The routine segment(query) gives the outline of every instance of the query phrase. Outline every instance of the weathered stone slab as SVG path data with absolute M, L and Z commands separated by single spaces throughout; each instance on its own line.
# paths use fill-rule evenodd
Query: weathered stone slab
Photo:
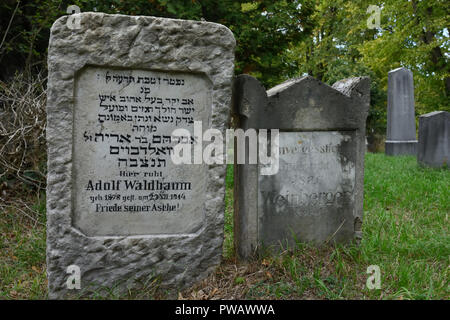
M 345 243 L 360 239 L 363 209 L 363 178 L 365 143 L 365 123 L 369 106 L 369 92 L 370 86 L 368 78 L 355 78 L 339 81 L 331 87 L 311 77 L 305 77 L 288 81 L 273 88 L 266 92 L 257 79 L 244 75 L 237 78 L 234 88 L 234 111 L 239 119 L 241 129 L 279 129 L 279 171 L 273 175 L 261 175 L 261 166 L 257 164 L 235 164 L 235 246 L 240 258 L 249 258 L 258 248 L 272 246 L 294 246 L 296 241 L 313 243 L 336 242 Z
M 387 134 L 385 146 L 385 155 L 417 155 L 417 145 L 415 119 L 414 102 L 414 90 L 413 75 L 411 71 L 403 67 L 392 70 L 388 74 L 388 105 L 387 128 Z
M 418 153 L 417 158 L 419 163 L 427 166 L 439 168 L 445 166 L 450 167 L 450 113 L 445 111 L 435 111 L 419 117 L 419 132 Z
M 169 155 L 177 141 L 172 141 L 171 132 L 178 127 L 187 128 L 193 136 L 193 119 L 207 124 L 211 114 L 211 84 L 205 76 L 192 74 L 135 70 L 116 70 L 107 68 L 89 67 L 82 70 L 75 80 L 73 166 L 74 213 L 72 225 L 88 236 L 118 236 L 196 233 L 203 226 L 204 214 L 201 206 L 205 199 L 206 165 L 181 166 L 173 164 Z M 130 84 L 123 79 L 135 79 Z
M 307 132 L 280 132 L 280 155 L 279 172 L 273 176 L 259 176 L 258 212 L 262 213 L 259 217 L 260 235 L 264 242 L 270 244 L 275 244 L 283 238 L 288 239 L 295 235 L 297 239 L 307 242 L 325 242 L 336 231 L 335 227 L 342 223 L 342 217 L 349 221 L 353 221 L 355 174 L 354 150 L 351 150 L 351 144 L 355 144 L 353 131 L 342 132 L 338 131 L 311 131 Z M 344 240 L 353 237 L 353 224 L 345 224 L 346 230 L 340 230 L 336 237 L 337 241 Z
M 159 276 L 162 286 L 182 288 L 204 278 L 220 263 L 223 238 L 225 175 L 225 165 L 187 164 L 174 165 L 170 156 L 173 146 L 179 142 L 172 133 L 175 128 L 183 128 L 192 134 L 194 121 L 202 121 L 203 129 L 214 128 L 224 133 L 229 119 L 235 40 L 230 30 L 220 24 L 139 16 L 110 15 L 101 13 L 82 13 L 80 29 L 69 29 L 66 25 L 67 17 L 59 18 L 52 27 L 49 49 L 48 117 L 47 138 L 48 143 L 47 230 L 47 268 L 50 298 L 64 298 L 71 293 L 66 284 L 68 277 L 67 269 L 71 264 L 80 267 L 81 289 L 87 294 L 102 287 L 122 289 L 138 286 L 150 277 Z

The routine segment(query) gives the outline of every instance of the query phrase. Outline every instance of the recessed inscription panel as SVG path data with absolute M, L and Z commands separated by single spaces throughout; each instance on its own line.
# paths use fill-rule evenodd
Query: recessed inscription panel
M 176 234 L 194 233 L 201 228 L 204 216 L 203 207 L 205 190 L 206 170 L 205 165 L 174 165 L 170 157 L 174 145 L 191 137 L 172 137 L 172 131 L 177 128 L 185 128 L 193 134 L 193 121 L 209 122 L 211 103 L 211 85 L 205 76 L 193 74 L 136 70 L 122 70 L 90 67 L 83 70 L 76 79 L 74 120 L 73 175 L 74 199 L 73 226 L 90 236 L 102 236 Z
M 349 233 L 353 233 L 353 220 L 355 173 L 355 158 L 356 150 L 355 135 L 353 131 L 320 131 L 316 132 L 280 132 L 280 145 L 279 171 L 276 175 L 270 176 L 259 175 L 258 214 L 258 231 L 261 242 L 267 245 L 278 244 L 281 239 L 288 239 L 291 245 L 295 239 L 302 241 L 322 242 L 333 238 L 337 240 Z M 317 234 L 322 235 L 323 239 L 317 239 Z

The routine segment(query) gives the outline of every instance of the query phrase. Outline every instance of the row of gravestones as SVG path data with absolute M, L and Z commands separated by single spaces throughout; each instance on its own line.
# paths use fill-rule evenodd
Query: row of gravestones
M 385 145 L 385 153 L 388 155 L 417 155 L 417 159 L 420 164 L 432 167 L 441 167 L 450 165 L 450 113 L 445 111 L 436 111 L 423 115 L 419 116 L 419 138 L 417 142 L 416 137 L 416 130 L 414 100 L 414 90 L 413 75 L 411 71 L 405 68 L 399 68 L 388 72 L 388 107 L 387 130 L 387 139 Z
M 59 18 L 52 27 L 48 55 L 49 75 L 47 109 L 48 172 L 47 189 L 47 269 L 50 298 L 62 298 L 72 294 L 74 288 L 88 294 L 105 288 L 132 288 L 157 275 L 162 286 L 183 288 L 205 278 L 220 263 L 224 229 L 225 163 L 208 163 L 197 158 L 198 148 L 206 150 L 205 142 L 220 141 L 226 130 L 232 112 L 238 120 L 239 128 L 249 131 L 278 130 L 279 162 L 276 174 L 263 174 L 263 166 L 248 162 L 235 164 L 235 247 L 240 258 L 246 259 L 261 248 L 292 245 L 297 241 L 318 243 L 358 241 L 361 237 L 365 140 L 365 124 L 369 106 L 369 78 L 355 78 L 339 81 L 331 87 L 310 77 L 291 80 L 266 91 L 257 80 L 249 76 L 240 76 L 233 82 L 235 40 L 230 30 L 220 24 L 140 16 L 111 15 L 100 13 L 82 13 L 79 29 L 67 28 L 67 17 Z M 194 148 L 193 164 L 175 164 L 171 157 L 182 140 L 186 149 Z M 247 151 L 253 147 L 247 142 Z

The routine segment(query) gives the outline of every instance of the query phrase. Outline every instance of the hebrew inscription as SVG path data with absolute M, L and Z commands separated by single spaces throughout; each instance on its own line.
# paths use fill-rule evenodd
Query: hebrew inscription
M 180 142 L 195 144 L 192 133 L 194 121 L 208 122 L 211 102 L 211 84 L 205 77 L 196 74 L 170 73 L 155 71 L 129 70 L 89 67 L 79 73 L 75 86 L 74 135 L 74 201 L 73 225 L 89 236 L 121 235 L 187 234 L 196 232 L 202 225 L 204 214 L 202 209 L 205 181 L 205 171 L 203 165 L 173 165 L 170 155 L 174 145 Z M 175 128 L 184 128 L 191 132 L 191 137 L 171 136 Z

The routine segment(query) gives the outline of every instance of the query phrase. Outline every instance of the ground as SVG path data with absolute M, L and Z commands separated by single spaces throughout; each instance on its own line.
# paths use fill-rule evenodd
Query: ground
M 233 193 L 233 171 L 230 165 L 227 175 L 226 215 L 223 261 L 220 267 L 208 278 L 185 291 L 176 293 L 179 299 L 450 299 L 450 236 L 449 229 L 450 197 L 450 170 L 424 168 L 418 165 L 414 156 L 388 157 L 383 154 L 367 153 L 365 161 L 365 169 L 363 239 L 359 245 L 315 248 L 301 243 L 294 248 L 287 248 L 276 256 L 262 255 L 247 263 L 237 262 L 233 251 L 233 227 L 232 215 Z M 2 191 L 0 206 L 0 299 L 47 299 L 47 281 L 45 273 L 45 194 L 22 190 L 19 192 Z M 108 298 L 139 299 L 157 299 L 167 297 L 167 292 L 159 289 L 157 282 L 153 282 L 143 289 L 129 292 L 125 297 L 112 295 Z M 367 268 L 372 265 L 379 265 L 381 276 L 380 289 L 367 289 L 366 282 L 368 278 Z

